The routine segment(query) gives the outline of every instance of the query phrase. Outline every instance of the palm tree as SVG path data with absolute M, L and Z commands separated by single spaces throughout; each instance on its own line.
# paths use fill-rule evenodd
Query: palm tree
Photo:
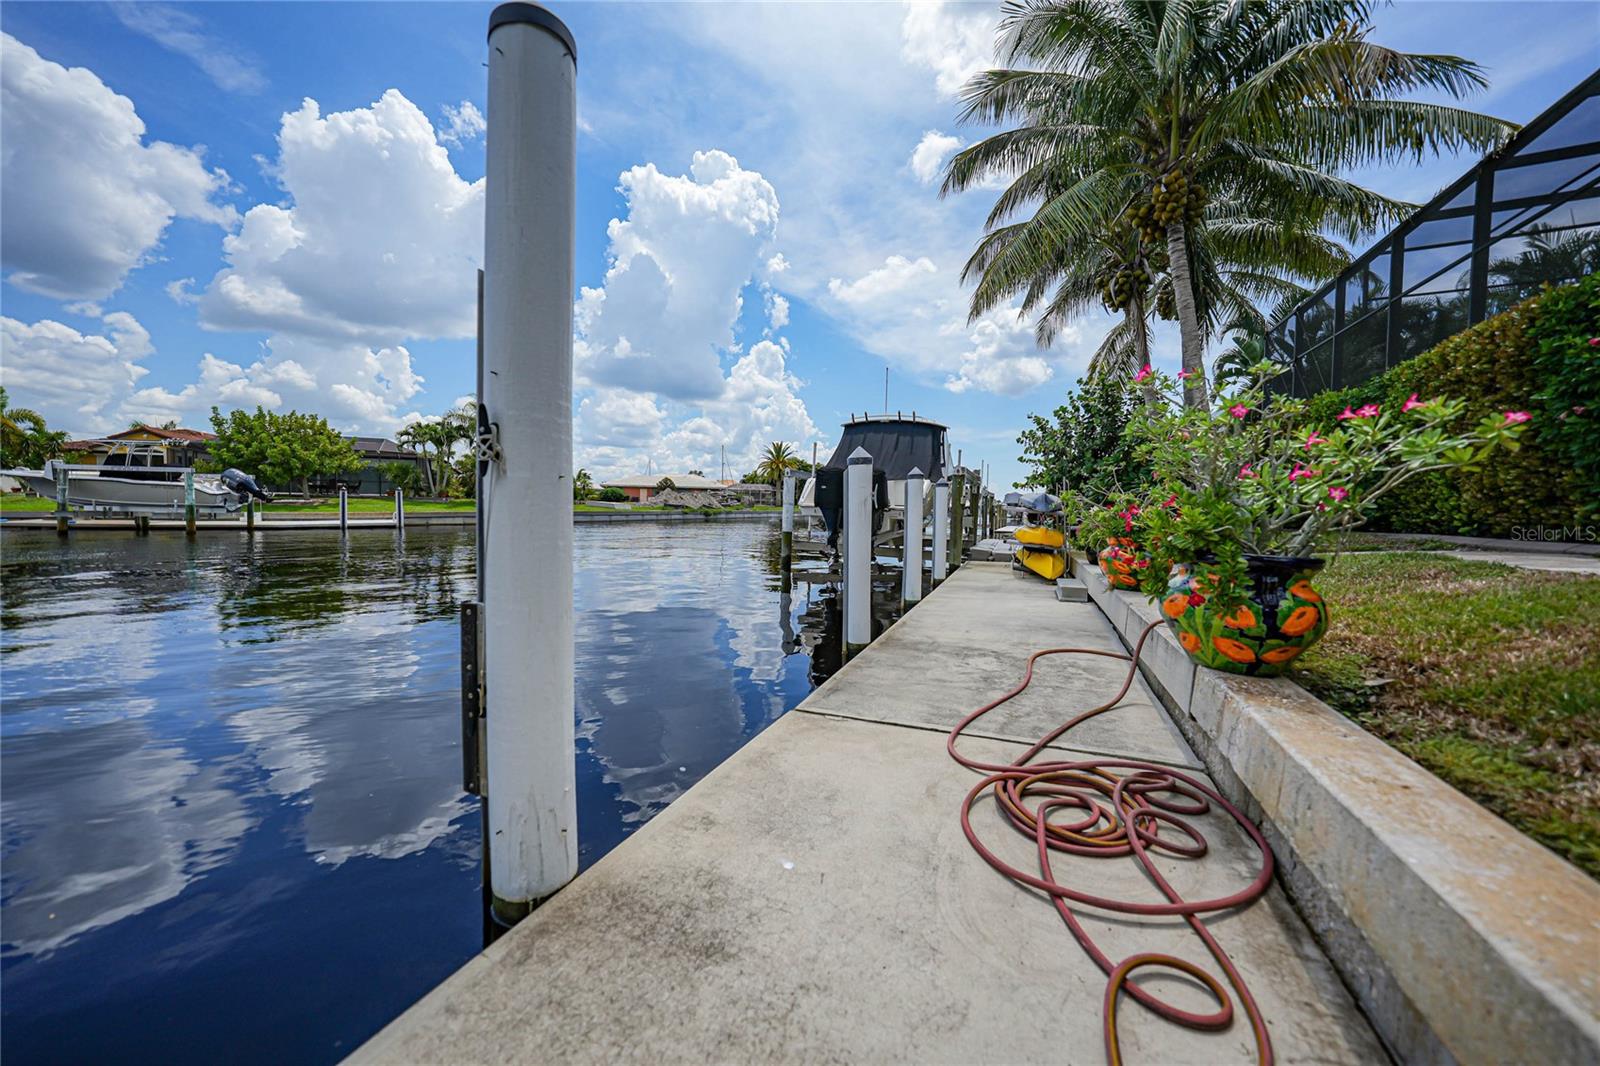
M 1171 308 L 1181 327 L 1186 406 L 1205 404 L 1203 300 L 1218 291 L 1217 264 L 1236 258 L 1214 241 L 1206 246 L 1207 204 L 1259 205 L 1265 217 L 1230 235 L 1259 243 L 1238 261 L 1280 279 L 1287 256 L 1272 247 L 1276 240 L 1326 231 L 1347 241 L 1397 219 L 1411 207 L 1336 176 L 1342 169 L 1445 150 L 1495 148 L 1516 127 L 1463 109 L 1398 99 L 1396 95 L 1423 88 L 1459 97 L 1486 84 L 1477 65 L 1456 57 L 1402 53 L 1367 41 L 1368 0 L 1173 0 L 1006 0 L 998 49 L 1005 68 L 978 74 L 964 88 L 961 121 L 1013 125 L 956 155 L 947 166 L 944 194 L 999 177 L 1011 181 L 988 220 L 991 229 L 1031 205 L 1039 205 L 992 264 L 1013 277 L 1047 269 L 1076 248 L 1130 219 L 1148 243 L 1164 245 Z
M 798 456 L 785 442 L 772 442 L 763 454 L 755 472 L 759 481 L 776 486 L 780 483 L 785 473 L 798 467 L 801 463 Z
M 576 473 L 573 480 L 574 499 L 578 502 L 587 501 L 595 496 L 596 490 L 592 477 L 586 469 L 580 468 Z
M 5 389 L 0 386 L 0 465 L 11 467 L 39 468 L 46 461 L 59 455 L 68 435 L 64 431 L 50 431 L 43 416 L 31 409 L 11 407 Z

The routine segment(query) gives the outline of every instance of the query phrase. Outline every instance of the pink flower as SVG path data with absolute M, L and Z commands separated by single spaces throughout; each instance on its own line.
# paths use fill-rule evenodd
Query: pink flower
M 1333 486 L 1328 489 L 1328 495 L 1336 501 L 1342 502 L 1348 497 L 1349 493 L 1348 489 L 1340 486 Z
M 1238 479 L 1246 479 L 1253 478 L 1258 476 L 1250 464 L 1245 464 L 1241 469 L 1238 475 Z
M 1199 593 L 1191 592 L 1187 601 L 1190 606 L 1199 606 L 1205 603 L 1205 597 Z
M 1137 560 L 1133 563 L 1134 567 L 1140 569 L 1144 569 L 1149 567 L 1150 563 L 1148 559 L 1142 558 Z
M 1178 372 L 1177 377 L 1180 380 L 1185 380 L 1191 376 L 1192 376 L 1192 372 L 1185 369 Z
M 1347 420 L 1359 417 L 1352 409 L 1349 405 L 1337 416 L 1336 416 L 1338 420 Z
M 1132 380 L 1136 383 L 1141 383 L 1154 375 L 1151 367 L 1147 362 L 1136 375 Z
M 1588 343 L 1590 347 L 1600 347 L 1600 337 L 1596 337 L 1590 339 Z
M 1529 412 L 1523 411 L 1506 411 L 1505 416 L 1505 424 L 1517 424 L 1524 423 L 1530 420 L 1532 416 Z
M 1379 405 L 1375 404 L 1367 404 L 1355 411 L 1355 417 L 1360 418 L 1367 418 L 1376 416 L 1379 412 Z
M 1327 443 L 1327 439 L 1319 436 L 1315 430 L 1312 430 L 1303 447 L 1306 451 L 1315 445 L 1323 443 Z
M 1162 506 L 1168 508 L 1177 507 L 1178 499 L 1174 493 L 1165 501 Z
M 1246 406 L 1241 404 L 1237 404 L 1228 408 L 1228 412 L 1234 419 L 1242 419 L 1248 414 L 1250 409 Z
M 1321 472 L 1296 463 L 1289 476 L 1291 482 L 1304 478 L 1311 478 L 1316 476 Z
M 1426 405 L 1418 399 L 1418 393 L 1413 393 L 1405 402 L 1402 409 L 1403 413 L 1407 413 L 1416 408 Z

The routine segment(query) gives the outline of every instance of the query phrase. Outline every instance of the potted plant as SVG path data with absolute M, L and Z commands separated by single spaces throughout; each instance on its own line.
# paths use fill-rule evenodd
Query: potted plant
M 1332 427 L 1307 425 L 1305 401 L 1267 394 L 1266 383 L 1282 369 L 1266 362 L 1255 367 L 1245 388 L 1216 398 L 1211 408 L 1184 410 L 1171 381 L 1160 378 L 1161 399 L 1138 412 L 1129 427 L 1151 464 L 1157 487 L 1133 519 L 1131 532 L 1148 554 L 1149 566 L 1137 567 L 1142 591 L 1157 600 L 1180 645 L 1201 665 L 1236 673 L 1275 677 L 1327 631 L 1328 609 L 1313 580 L 1345 533 L 1362 526 L 1378 500 L 1412 477 L 1434 470 L 1479 465 L 1496 447 L 1514 448 L 1529 414 L 1517 411 L 1486 417 L 1470 428 L 1459 426 L 1465 404 L 1455 399 L 1412 397 L 1397 410 L 1373 404 L 1341 413 Z
M 1098 501 L 1082 494 L 1075 494 L 1067 503 L 1068 524 L 1075 526 L 1075 542 L 1096 561 L 1111 588 L 1134 589 L 1140 586 L 1138 573 L 1150 565 L 1141 552 L 1136 534 L 1143 505 L 1139 496 L 1126 492 L 1118 492 Z

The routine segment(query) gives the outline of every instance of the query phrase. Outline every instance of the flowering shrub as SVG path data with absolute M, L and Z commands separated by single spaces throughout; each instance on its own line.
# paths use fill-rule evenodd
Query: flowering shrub
M 1136 412 L 1129 431 L 1151 464 L 1155 485 L 1135 515 L 1133 534 L 1151 558 L 1142 580 L 1147 595 L 1163 595 L 1171 565 L 1206 559 L 1211 594 L 1230 604 L 1241 602 L 1247 589 L 1244 555 L 1307 556 L 1329 547 L 1338 535 L 1361 526 L 1379 502 L 1403 483 L 1429 471 L 1476 466 L 1498 447 L 1513 449 L 1531 416 L 1521 409 L 1498 412 L 1463 428 L 1465 404 L 1459 400 L 1413 394 L 1398 406 L 1373 403 L 1347 407 L 1326 426 L 1306 426 L 1304 400 L 1267 396 L 1264 385 L 1279 369 L 1262 363 L 1244 390 L 1216 397 L 1209 410 L 1183 410 L 1175 382 L 1158 375 L 1159 401 Z

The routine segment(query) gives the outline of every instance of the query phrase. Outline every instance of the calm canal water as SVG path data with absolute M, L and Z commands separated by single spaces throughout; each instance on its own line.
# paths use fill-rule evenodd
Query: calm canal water
M 89 1061 L 335 1062 L 482 947 L 477 801 L 460 791 L 457 603 L 474 589 L 471 531 L 414 527 L 400 544 L 390 531 L 272 533 L 255 537 L 85 534 L 70 539 L 16 531 L 0 535 L 0 1051 L 7 1063 Z M 579 829 L 583 864 L 592 863 L 805 696 L 837 663 L 837 615 L 826 592 L 780 597 L 773 523 L 581 525 L 576 532 Z

